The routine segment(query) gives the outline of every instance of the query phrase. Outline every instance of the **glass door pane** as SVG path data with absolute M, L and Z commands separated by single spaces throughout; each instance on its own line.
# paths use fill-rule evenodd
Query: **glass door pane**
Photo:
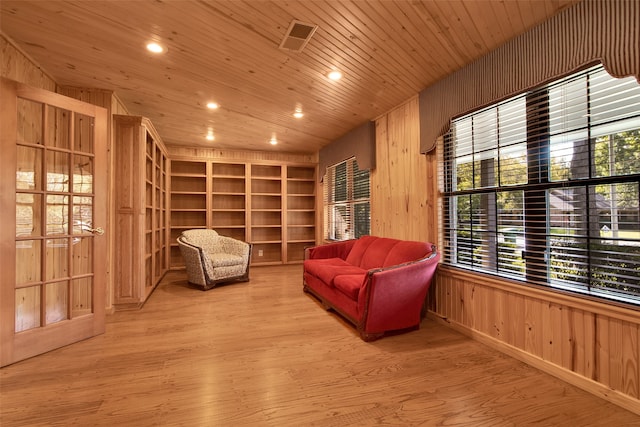
M 16 183 L 16 332 L 41 327 L 93 312 L 92 301 L 93 248 L 94 170 L 94 118 L 81 114 L 23 99 L 18 105 L 26 114 L 18 114 L 20 135 L 17 142 Z M 42 127 L 49 124 L 47 131 Z

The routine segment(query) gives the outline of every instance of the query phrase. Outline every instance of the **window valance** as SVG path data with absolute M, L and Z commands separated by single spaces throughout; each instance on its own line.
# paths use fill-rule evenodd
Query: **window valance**
M 351 131 L 321 149 L 319 153 L 319 177 L 321 182 L 326 172 L 326 168 L 330 166 L 355 156 L 360 170 L 366 170 L 375 169 L 376 162 L 375 151 L 375 122 L 369 121 Z
M 611 75 L 617 77 L 635 76 L 640 83 L 640 3 L 636 0 L 586 0 L 563 11 L 551 19 L 516 38 L 469 65 L 424 90 L 419 94 L 420 126 L 420 144 L 422 153 L 427 153 L 435 147 L 436 139 L 449 130 L 451 119 L 566 75 L 599 60 Z

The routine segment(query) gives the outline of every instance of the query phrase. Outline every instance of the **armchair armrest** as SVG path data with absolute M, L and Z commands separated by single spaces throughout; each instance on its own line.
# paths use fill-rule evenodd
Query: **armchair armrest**
M 206 273 L 203 266 L 206 264 L 206 257 L 203 252 L 202 249 L 185 241 L 185 240 L 179 237 L 177 240 L 179 244 L 180 250 L 182 255 L 185 260 L 185 264 L 188 275 L 191 281 L 196 284 L 204 286 L 206 285 Z
M 223 252 L 241 256 L 247 256 L 249 252 L 250 244 L 243 241 L 228 237 L 224 236 L 218 236 L 218 243 L 222 246 Z
M 304 259 L 316 259 L 337 258 L 346 259 L 356 241 L 355 238 L 351 240 L 341 241 L 338 242 L 310 247 L 305 248 Z

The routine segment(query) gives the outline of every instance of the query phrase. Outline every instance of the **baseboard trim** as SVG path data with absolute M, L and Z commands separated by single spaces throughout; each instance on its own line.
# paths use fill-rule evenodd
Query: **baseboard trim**
M 544 360 L 540 358 L 515 347 L 509 345 L 490 336 L 450 320 L 442 317 L 431 311 L 427 311 L 427 318 L 453 329 L 479 342 L 510 356 L 579 388 L 636 414 L 640 415 L 640 401 L 602 384 Z

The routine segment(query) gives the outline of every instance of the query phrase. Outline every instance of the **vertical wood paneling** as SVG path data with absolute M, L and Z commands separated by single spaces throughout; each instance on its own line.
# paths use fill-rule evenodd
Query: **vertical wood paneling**
M 569 366 L 569 369 L 582 375 L 585 376 L 584 356 L 585 348 L 585 335 L 584 337 L 585 329 L 585 318 L 583 310 L 572 310 L 572 317 L 570 318 L 568 327 L 570 332 L 571 346 L 571 350 L 570 359 L 565 366 Z
M 563 324 L 562 317 L 563 319 L 563 307 L 556 304 L 549 304 L 549 317 L 551 320 L 550 329 L 551 333 L 549 343 L 551 354 L 551 362 L 562 367 L 563 355 L 565 351 L 565 346 Z
M 451 303 L 451 310 L 450 317 L 456 319 L 460 319 L 462 311 L 460 293 L 462 285 L 459 283 L 451 283 L 451 293 L 450 297 Z
M 583 311 L 583 342 L 578 344 L 577 367 L 576 372 L 587 378 L 594 379 L 595 381 L 596 349 L 596 316 L 592 313 L 588 311 Z
M 463 309 L 461 319 L 461 323 L 466 326 L 472 328 L 474 327 L 474 314 L 476 311 L 474 295 L 475 293 L 475 287 L 472 285 L 467 286 L 465 283 L 461 283 L 463 291 Z
M 575 341 L 575 330 L 574 325 L 575 317 L 575 311 L 566 307 L 561 307 L 561 322 L 560 327 L 561 361 L 560 365 L 574 371 L 575 367 L 574 359 L 575 351 L 574 345 Z
M 515 346 L 519 348 L 523 348 L 525 335 L 524 330 L 524 299 L 522 296 L 512 293 L 508 293 L 504 311 L 503 334 L 504 340 L 507 344 Z
M 478 309 L 475 318 L 475 326 L 476 330 L 487 333 L 488 329 L 488 322 L 487 315 L 489 310 L 486 309 L 488 300 L 486 287 L 479 285 L 475 285 L 475 299 L 476 303 L 475 305 Z
M 0 33 L 0 59 L 1 63 L 0 76 L 24 83 L 34 87 L 40 88 L 55 92 L 56 88 L 56 82 L 49 76 L 25 54 Z
M 610 332 L 609 327 L 610 323 L 605 316 L 597 315 L 596 318 L 596 357 L 595 380 L 607 386 L 611 386 L 610 371 L 610 365 L 611 359 L 616 356 L 610 353 Z
M 622 344 L 620 353 L 623 357 L 622 364 L 622 385 L 621 389 L 624 393 L 639 399 L 639 390 L 638 377 L 639 373 L 638 347 L 638 334 L 639 326 L 624 322 L 622 326 Z
M 543 304 L 540 300 L 534 299 L 527 299 L 525 302 L 525 322 L 526 330 L 525 345 L 524 350 L 538 357 L 542 357 L 543 353 L 542 348 L 543 339 L 544 335 L 542 310 Z
M 623 390 L 624 386 L 623 376 L 624 374 L 624 361 L 625 355 L 622 354 L 623 342 L 623 332 L 624 326 L 623 322 L 617 319 L 608 319 L 609 341 L 609 357 L 610 361 L 609 370 L 609 386 L 618 390 Z
M 492 307 L 496 308 L 493 310 L 485 310 L 488 318 L 488 324 L 486 325 L 488 329 L 488 334 L 493 337 L 502 341 L 503 340 L 502 333 L 502 316 L 504 312 L 502 308 L 504 307 L 503 298 L 503 292 L 496 292 L 494 289 L 486 287 L 488 293 L 487 304 L 488 302 L 487 308 Z
M 182 159 L 191 160 L 196 157 L 205 158 L 209 160 L 224 160 L 253 161 L 263 163 L 273 162 L 274 164 L 291 163 L 318 163 L 318 153 L 306 154 L 259 151 L 251 151 L 205 148 L 183 147 L 172 145 L 167 145 L 167 150 L 169 158 L 174 159 Z
M 433 194 L 429 189 L 433 184 L 434 172 L 430 170 L 433 166 L 424 155 L 420 155 L 419 144 L 418 98 L 414 97 L 404 104 L 376 120 L 376 168 L 371 174 L 371 220 L 371 234 L 404 239 L 437 242 L 437 235 L 435 231 L 432 204 L 434 200 L 429 198 L 429 194 Z
M 498 343 L 510 346 L 553 365 L 599 383 L 618 392 L 620 396 L 638 399 L 640 391 L 640 363 L 639 356 L 640 318 L 637 322 L 596 313 L 584 308 L 554 301 L 553 294 L 549 294 L 549 300 L 513 292 L 468 278 L 468 273 L 462 278 L 439 271 L 434 292 L 437 303 L 430 306 L 437 317 L 446 317 L 450 323 L 481 334 Z

